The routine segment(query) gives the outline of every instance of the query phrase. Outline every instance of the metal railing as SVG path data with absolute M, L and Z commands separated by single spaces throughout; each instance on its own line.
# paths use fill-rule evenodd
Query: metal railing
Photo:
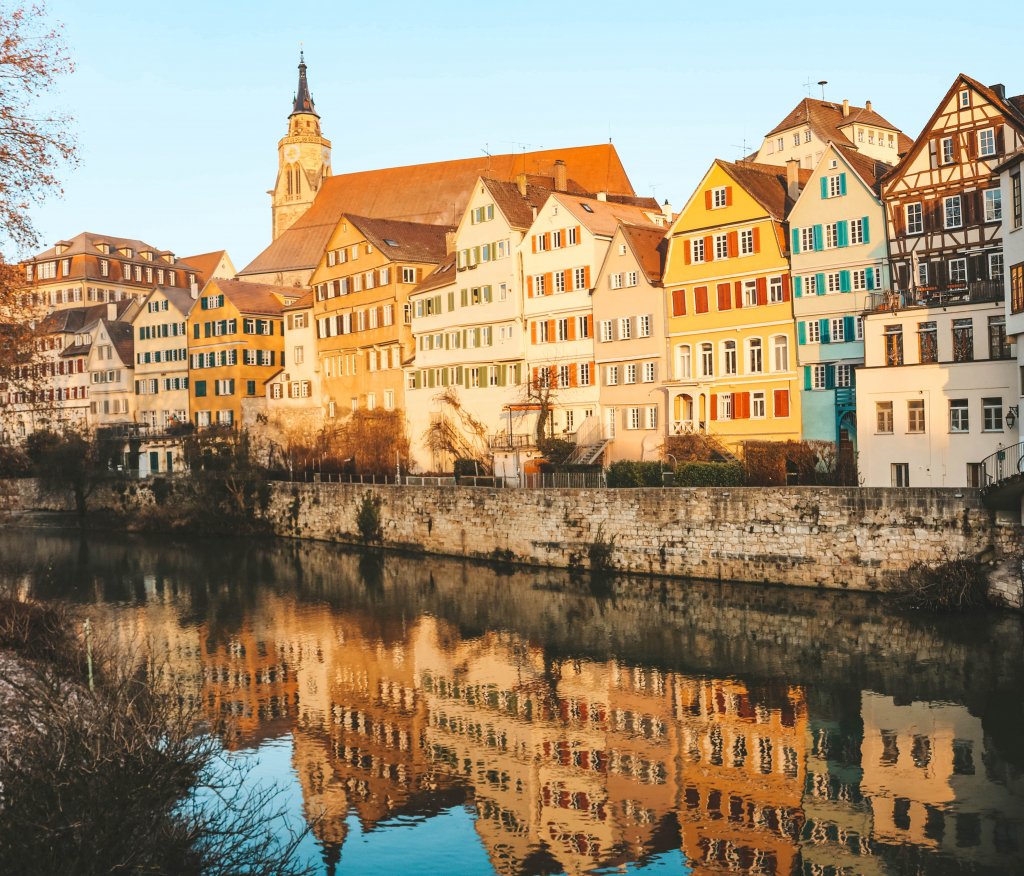
M 488 436 L 488 445 L 489 449 L 503 450 L 509 450 L 517 448 L 525 448 L 534 446 L 535 442 L 535 438 L 533 434 L 525 433 L 501 433 Z
M 865 314 L 897 311 L 909 309 L 942 307 L 960 304 L 992 303 L 1004 301 L 1005 289 L 1002 280 L 983 280 L 959 283 L 951 283 L 944 286 L 922 286 L 907 290 L 894 289 L 868 293 L 865 305 Z
M 982 481 L 978 486 L 985 487 L 990 487 L 1010 478 L 1024 473 L 1024 442 L 1021 442 L 999 450 L 985 458 L 980 464 Z
M 604 471 L 587 471 L 583 472 L 556 472 L 523 474 L 522 479 L 522 486 L 528 489 L 572 489 L 605 488 L 607 484 Z
M 455 476 L 424 476 L 408 475 L 403 478 L 403 483 L 408 486 L 456 486 L 457 482 Z

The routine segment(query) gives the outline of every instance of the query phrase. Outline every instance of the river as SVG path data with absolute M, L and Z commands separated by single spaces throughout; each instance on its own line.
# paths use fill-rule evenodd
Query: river
M 997 611 L 950 619 L 901 611 L 874 594 L 644 579 L 571 577 L 560 571 L 500 568 L 445 559 L 367 554 L 312 542 L 189 541 L 29 530 L 0 532 L 0 585 L 31 597 L 74 602 L 106 637 L 150 667 L 172 668 L 213 717 L 231 719 L 224 744 L 253 765 L 252 780 L 276 780 L 293 819 L 316 820 L 301 852 L 324 873 L 578 874 L 591 873 L 923 874 L 1024 872 L 1024 626 L 1021 615 Z

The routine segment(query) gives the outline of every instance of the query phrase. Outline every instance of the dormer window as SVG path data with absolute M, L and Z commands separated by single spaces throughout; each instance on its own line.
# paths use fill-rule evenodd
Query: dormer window
M 962 108 L 970 108 L 970 91 L 967 89 L 962 89 L 959 93 L 959 107 Z
M 55 244 L 55 251 L 57 255 L 62 255 L 68 248 L 66 244 L 62 243 Z
M 97 248 L 100 253 L 106 254 L 110 254 L 111 248 L 109 244 L 101 242 L 97 244 Z

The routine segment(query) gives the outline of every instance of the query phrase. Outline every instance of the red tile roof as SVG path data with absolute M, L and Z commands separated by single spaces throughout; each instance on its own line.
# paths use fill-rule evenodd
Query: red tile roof
M 614 147 L 611 143 L 591 146 L 489 156 L 343 174 L 326 178 L 311 207 L 287 230 L 240 272 L 239 276 L 311 269 L 316 265 L 337 222 L 344 213 L 441 225 L 455 225 L 461 217 L 474 184 L 479 177 L 513 180 L 521 173 L 553 177 L 555 160 L 564 160 L 567 175 L 588 191 L 605 191 L 629 195 L 635 194 Z
M 218 250 L 211 252 L 189 256 L 181 260 L 193 268 L 198 276 L 198 281 L 200 286 L 210 279 L 223 257 L 227 255 L 226 250 Z
M 667 249 L 666 229 L 643 227 L 624 224 L 620 226 L 624 237 L 635 256 L 648 281 L 653 285 L 661 285 L 663 273 L 665 256 Z
M 457 278 L 457 273 L 455 269 L 455 256 L 450 256 L 443 262 L 411 291 L 410 295 L 442 288 L 454 284 Z
M 655 199 L 645 199 L 651 202 L 642 206 L 582 197 L 565 193 L 554 193 L 553 196 L 568 209 L 580 224 L 588 228 L 593 234 L 610 238 L 621 224 L 627 224 L 657 227 L 651 215 L 662 215 Z
M 380 253 L 392 261 L 410 261 L 436 264 L 444 260 L 447 254 L 446 243 L 446 233 L 455 229 L 450 226 L 365 217 L 346 213 L 344 217 L 363 233 L 367 241 L 373 244 Z
M 241 313 L 248 313 L 279 316 L 284 308 L 286 299 L 297 299 L 306 293 L 300 288 L 231 280 L 217 279 L 211 280 L 204 290 L 204 294 L 211 294 L 213 288 L 225 295 Z
M 850 105 L 848 115 L 844 117 L 842 104 L 810 98 L 805 98 L 773 129 L 765 136 L 770 137 L 781 132 L 806 124 L 824 141 L 831 140 L 839 145 L 857 146 L 841 129 L 857 124 L 897 131 L 897 153 L 904 153 L 912 144 L 912 140 L 898 128 L 872 109 Z
M 787 170 L 785 166 L 770 165 L 744 161 L 735 163 L 718 160 L 717 162 L 737 183 L 765 208 L 775 220 L 784 221 L 793 203 L 788 194 Z M 798 181 L 803 188 L 812 176 L 813 171 L 801 168 L 798 172 Z

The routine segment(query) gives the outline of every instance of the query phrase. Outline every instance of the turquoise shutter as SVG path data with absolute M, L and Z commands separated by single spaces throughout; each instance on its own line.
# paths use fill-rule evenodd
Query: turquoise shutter
M 855 322 L 853 316 L 846 316 L 843 318 L 844 322 L 844 339 L 847 341 L 853 341 L 855 337 Z
M 822 295 L 826 294 L 827 287 L 824 273 L 820 273 L 816 275 L 817 295 Z
M 812 387 L 812 377 L 811 366 L 804 366 L 803 370 L 804 376 L 803 387 L 805 391 L 810 391 Z
M 791 233 L 792 235 L 792 253 L 799 253 L 800 249 L 799 244 L 799 228 L 793 228 Z
M 830 390 L 835 388 L 835 365 L 826 365 L 826 379 L 825 388 Z
M 827 177 L 823 176 L 820 179 L 820 187 L 821 199 L 828 199 L 828 181 Z
M 849 270 L 844 270 L 840 272 L 840 292 L 851 292 L 851 278 Z
M 820 335 L 822 343 L 830 343 L 829 330 L 829 321 L 826 317 L 819 320 Z
M 819 251 L 823 249 L 823 236 L 822 225 L 817 224 L 813 226 L 813 247 L 815 251 Z
M 802 297 L 802 277 L 798 276 L 794 278 L 794 297 Z
M 869 218 L 866 216 L 862 217 L 863 229 L 863 243 L 866 244 L 870 242 L 869 225 Z
M 847 194 L 847 180 L 845 172 L 839 174 L 840 184 L 840 194 L 844 196 Z
M 865 272 L 866 278 L 866 286 L 868 290 L 873 290 L 875 287 L 875 278 L 874 274 L 875 272 L 873 268 L 867 268 Z
M 843 220 L 837 223 L 837 229 L 838 247 L 847 247 L 849 244 L 849 223 L 847 220 Z
M 807 343 L 806 336 L 806 324 L 803 320 L 798 323 L 798 342 L 800 345 L 804 345 Z

